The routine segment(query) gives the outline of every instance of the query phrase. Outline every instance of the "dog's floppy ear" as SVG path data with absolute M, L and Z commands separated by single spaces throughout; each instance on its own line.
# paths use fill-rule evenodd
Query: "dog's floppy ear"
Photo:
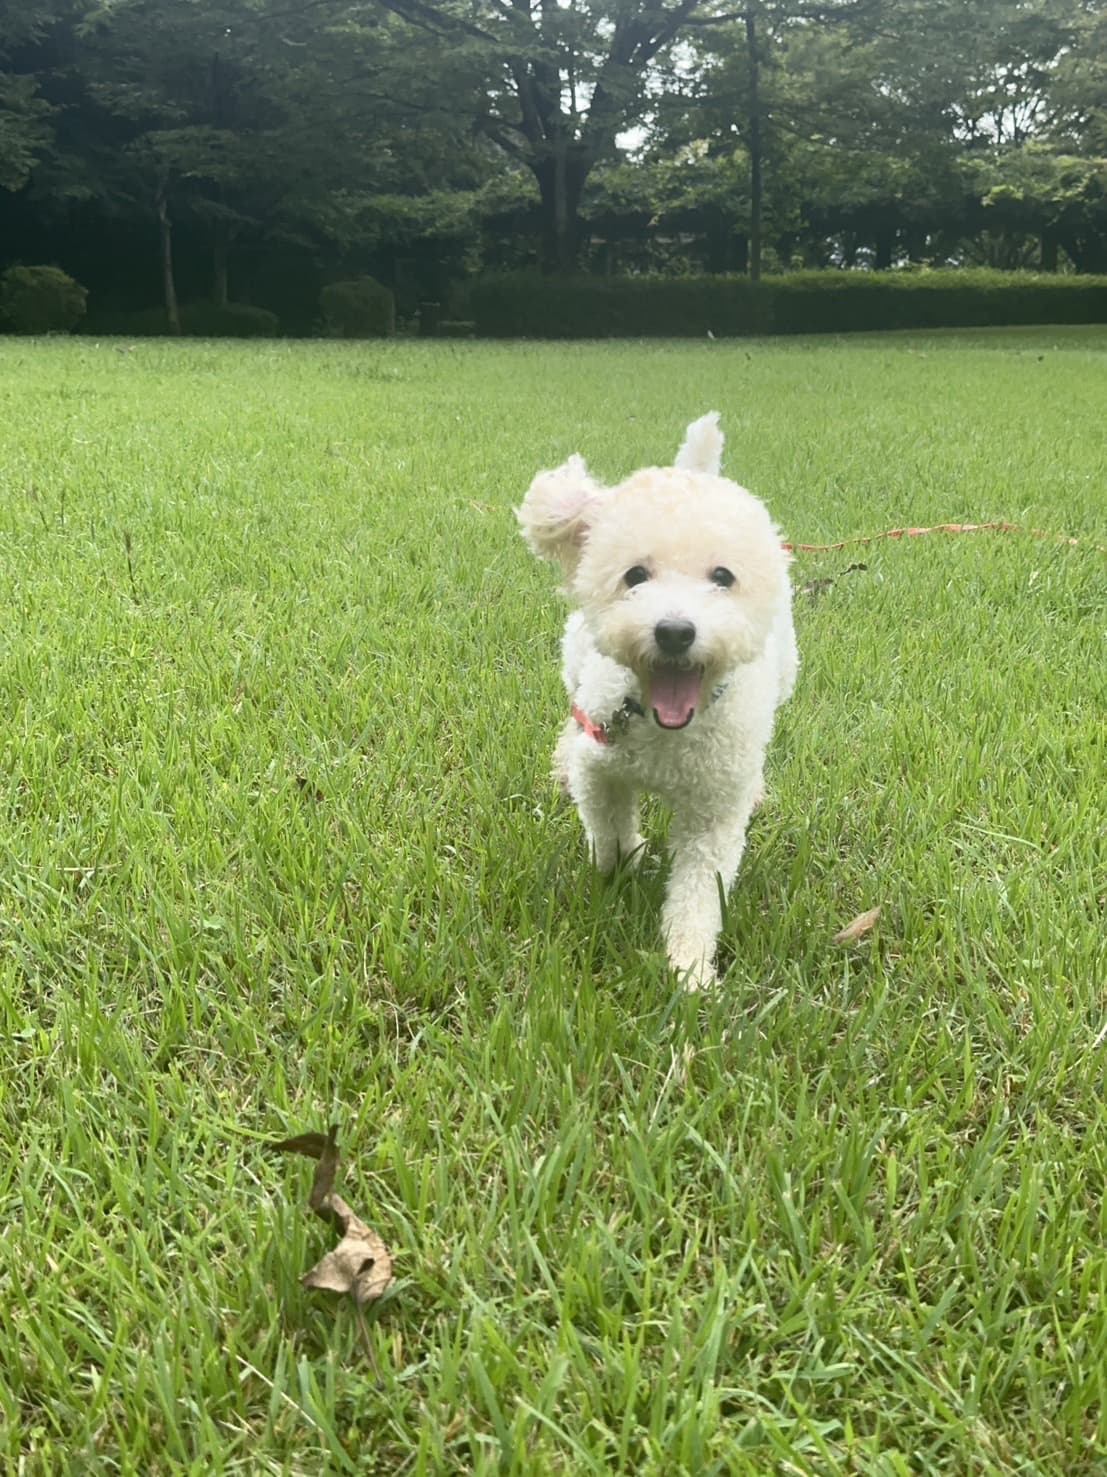
M 576 454 L 558 469 L 537 473 L 516 515 L 524 538 L 534 553 L 542 558 L 560 562 L 567 576 L 571 576 L 575 570 L 593 513 L 604 491 L 591 477 L 582 458 Z
M 719 474 L 725 438 L 719 426 L 719 412 L 710 412 L 689 425 L 674 464 L 676 468 L 715 475 Z

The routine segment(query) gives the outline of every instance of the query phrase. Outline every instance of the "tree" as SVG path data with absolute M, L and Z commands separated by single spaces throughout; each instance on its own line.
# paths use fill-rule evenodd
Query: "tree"
M 112 146 L 92 161 L 98 190 L 114 207 L 155 213 L 158 223 L 165 307 L 171 325 L 176 319 L 172 247 L 174 221 L 187 220 L 207 238 L 212 255 L 212 295 L 219 304 L 228 302 L 231 250 L 246 235 L 304 243 L 322 237 L 340 246 L 366 238 L 365 219 L 380 191 L 439 187 L 465 154 L 456 118 L 437 93 L 449 71 L 448 62 L 433 76 L 412 56 L 398 22 L 378 12 L 365 20 L 341 0 L 323 0 L 308 12 L 268 0 L 104 0 L 86 30 L 83 64 L 92 102 L 110 116 L 95 132 L 112 136 Z
M 291 289 L 306 327 L 323 277 L 369 273 L 403 286 L 408 305 L 481 259 L 519 266 L 537 252 L 545 268 L 768 270 L 797 264 L 889 267 L 907 261 L 981 260 L 1101 269 L 1107 262 L 1104 198 L 1107 145 L 1107 0 L 727 0 L 140 0 L 0 0 L 0 227 L 9 254 L 98 270 L 105 294 L 136 303 L 157 262 L 170 322 L 179 278 L 186 298 L 208 290 L 218 304 L 249 290 L 242 260 L 286 273 L 280 288 L 256 288 L 264 303 Z M 145 252 L 144 270 L 115 270 Z
M 10 191 L 20 190 L 28 179 L 40 155 L 48 146 L 52 136 L 50 124 L 51 108 L 37 94 L 37 85 L 33 78 L 0 72 L 0 188 Z
M 1057 59 L 1050 85 L 1051 114 L 1049 136 L 1059 146 L 1088 157 L 1107 158 L 1107 4 L 1102 0 L 1086 0 L 1077 9 L 1072 25 L 1069 44 Z
M 747 172 L 742 229 L 747 237 L 749 272 L 755 280 L 760 276 L 767 228 L 775 233 L 778 256 L 785 237 L 796 234 L 804 198 L 800 184 L 822 171 L 828 178 L 842 174 L 838 164 L 847 155 L 855 172 L 860 155 L 872 155 L 890 113 L 873 40 L 878 20 L 890 0 L 748 0 L 720 27 L 695 34 L 695 62 L 679 92 L 684 114 L 665 103 L 657 110 L 658 141 L 678 118 L 679 147 L 687 148 L 697 136 L 712 156 L 744 157 Z
M 629 268 L 638 271 L 706 271 L 716 273 L 745 271 L 748 265 L 748 237 L 738 227 L 748 219 L 747 170 L 744 154 L 712 154 L 699 142 L 674 153 L 599 165 L 591 176 L 581 209 L 592 236 L 593 268 L 609 273 Z
M 0 188 L 12 192 L 19 190 L 25 185 L 39 159 L 52 142 L 52 108 L 40 94 L 38 80 L 32 71 L 36 48 L 55 23 L 56 16 L 49 4 L 35 7 L 32 14 L 16 0 L 0 0 Z
M 570 270 L 577 265 L 582 241 L 580 208 L 585 184 L 598 162 L 615 154 L 617 137 L 640 118 L 667 52 L 694 28 L 716 22 L 721 0 L 596 0 L 573 0 L 565 6 L 550 0 L 381 0 L 389 9 L 425 33 L 454 41 L 480 60 L 487 78 L 487 103 L 477 122 L 486 135 L 531 172 L 539 189 L 542 227 L 542 266 L 547 270 Z
M 893 0 L 858 8 L 833 27 L 810 24 L 790 27 L 782 39 L 776 81 L 775 132 L 788 140 L 779 165 L 784 193 L 793 199 L 819 264 L 866 265 L 885 270 L 903 258 L 924 260 L 936 222 L 958 205 L 963 187 L 955 169 L 958 153 L 948 101 L 939 80 L 927 72 L 926 61 L 910 43 L 906 21 Z

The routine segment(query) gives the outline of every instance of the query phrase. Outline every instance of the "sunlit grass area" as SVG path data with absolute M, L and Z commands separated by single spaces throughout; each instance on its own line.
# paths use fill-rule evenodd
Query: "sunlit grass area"
M 0 645 L 5 683 L 0 881 L 0 1453 L 13 1471 L 155 1473 L 1102 1473 L 1107 1463 L 1107 1067 L 1104 630 L 1107 596 L 1107 330 L 1038 331 L 734 343 L 493 346 L 0 341 Z M 824 543 L 904 524 L 1002 519 L 1080 538 L 1075 547 L 1023 534 L 936 535 L 796 558 L 801 681 L 783 716 L 723 938 L 724 979 L 713 996 L 685 998 L 657 954 L 665 817 L 652 814 L 650 859 L 638 876 L 603 883 L 586 866 L 578 824 L 547 775 L 562 710 L 555 577 L 522 547 L 511 514 L 535 470 L 581 450 L 605 479 L 673 454 L 688 420 L 710 408 L 723 412 L 727 472 L 762 495 L 791 540 Z M 306 1207 L 311 1166 L 266 1154 L 265 1140 L 339 1123 L 343 1194 L 393 1251 L 397 1282 L 367 1316 L 371 1358 L 352 1306 L 299 1285 L 335 1237 Z M 878 925 L 852 946 L 831 941 L 850 917 L 880 905 Z

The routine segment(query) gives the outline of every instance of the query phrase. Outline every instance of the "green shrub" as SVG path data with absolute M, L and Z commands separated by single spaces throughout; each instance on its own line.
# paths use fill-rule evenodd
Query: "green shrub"
M 69 333 L 86 313 L 87 290 L 59 268 L 48 266 L 13 266 L 6 270 L 0 280 L 0 318 L 10 331 L 24 334 Z
M 582 338 L 658 336 L 721 337 L 775 333 L 843 333 L 872 330 L 1107 322 L 1107 278 L 1004 273 L 986 270 L 908 271 L 878 273 L 835 270 L 767 277 L 758 286 L 741 277 L 632 278 L 544 277 L 533 273 L 481 278 L 468 295 L 478 334 L 491 337 Z
M 365 276 L 351 280 L 333 283 L 323 288 L 319 299 L 326 331 L 332 336 L 344 338 L 384 337 L 393 334 L 395 327 L 395 302 L 391 291 L 371 277 Z

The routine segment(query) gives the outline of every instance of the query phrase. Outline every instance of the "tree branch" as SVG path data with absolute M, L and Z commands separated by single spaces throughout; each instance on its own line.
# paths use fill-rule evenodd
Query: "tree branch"
M 431 32 L 442 36 L 463 35 L 486 42 L 498 44 L 498 39 L 491 33 L 483 28 L 463 19 L 445 15 L 433 5 L 421 0 L 380 0 L 385 8 L 402 19 Z

